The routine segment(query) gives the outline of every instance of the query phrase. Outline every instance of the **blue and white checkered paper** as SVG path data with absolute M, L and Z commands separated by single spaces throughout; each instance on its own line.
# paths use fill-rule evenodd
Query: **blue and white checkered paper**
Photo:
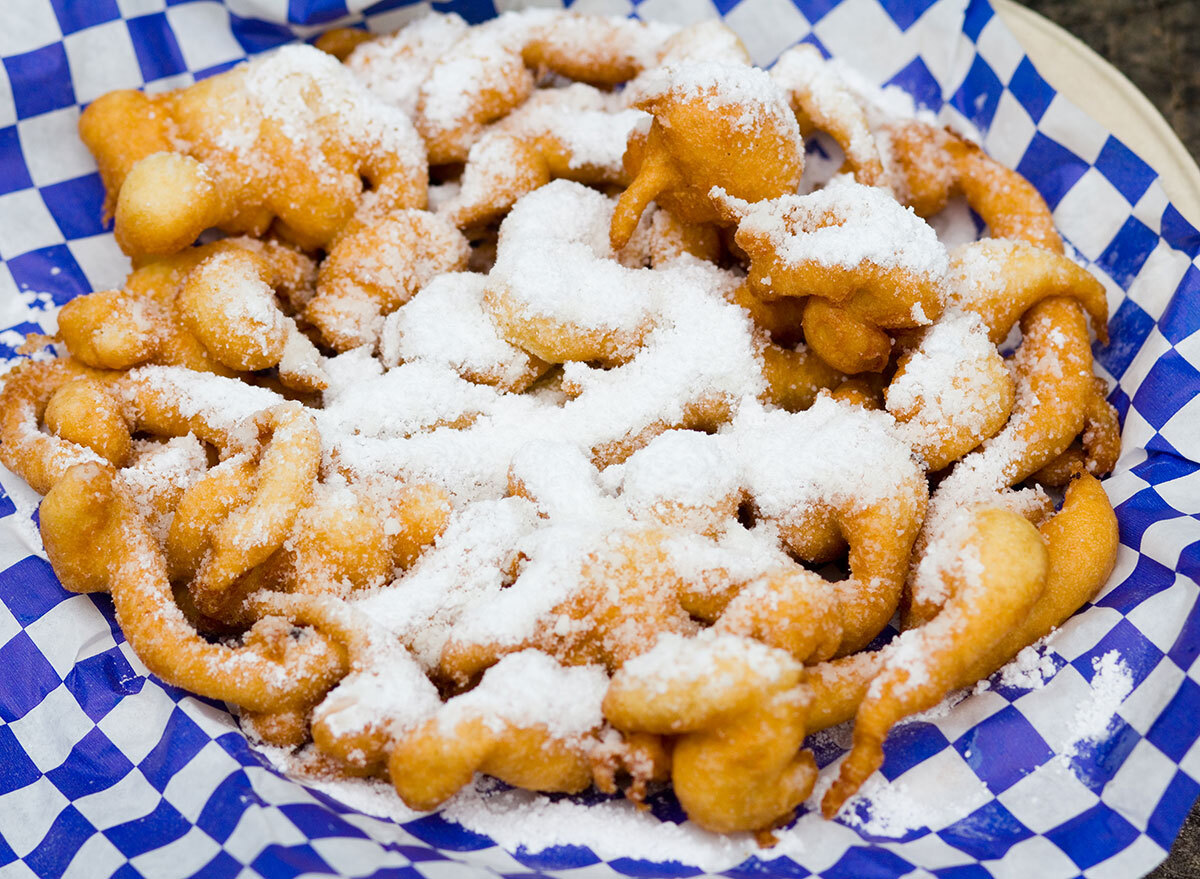
M 827 877 L 1141 876 L 1164 856 L 1200 788 L 1200 273 L 1200 234 L 1168 204 L 1151 168 L 1048 86 L 984 0 L 643 0 L 577 0 L 574 8 L 685 22 L 722 14 L 762 64 L 799 39 L 847 60 L 876 82 L 898 84 L 951 124 L 975 126 L 990 153 L 1024 173 L 1044 194 L 1065 237 L 1105 282 L 1110 295 L 1112 343 L 1095 349 L 1099 368 L 1117 384 L 1111 396 L 1124 421 L 1124 455 L 1106 486 L 1119 515 L 1122 546 L 1116 572 L 1104 593 L 1066 625 L 1049 647 L 1058 672 L 1046 688 L 1030 691 L 998 685 L 969 698 L 938 720 L 909 722 L 891 736 L 882 773 L 890 785 L 943 806 L 898 836 L 871 836 L 852 820 L 828 826 L 811 814 L 798 819 L 799 844 L 718 867 L 726 876 Z M 70 596 L 56 583 L 36 537 L 36 497 L 17 477 L 0 474 L 0 876 L 300 876 L 694 876 L 703 871 L 688 863 L 647 860 L 654 852 L 597 853 L 582 844 L 513 852 L 436 814 L 401 824 L 369 817 L 273 772 L 250 748 L 225 710 L 150 677 L 125 644 L 104 596 Z M 113 88 L 182 86 L 256 53 L 335 25 L 363 21 L 379 32 L 396 28 L 430 4 L 387 0 L 27 0 L 0 8 L 0 328 L 0 353 L 9 357 L 25 332 L 52 330 L 54 307 L 83 292 L 120 284 L 128 267 L 101 220 L 102 187 L 93 162 L 74 134 L 80 106 Z M 1087 700 L 1094 659 L 1118 650 L 1135 682 L 1101 741 L 1064 760 L 1065 720 Z M 509 7 L 504 0 L 433 3 L 479 21 Z M 666 829 L 680 814 L 667 798 L 655 805 Z

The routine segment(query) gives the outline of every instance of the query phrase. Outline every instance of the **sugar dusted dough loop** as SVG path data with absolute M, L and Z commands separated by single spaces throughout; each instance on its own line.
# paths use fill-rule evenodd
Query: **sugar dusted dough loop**
M 305 630 L 298 636 L 232 647 L 208 642 L 195 633 L 173 601 L 164 557 L 124 491 L 117 486 L 113 470 L 93 463 L 72 467 L 51 489 L 42 503 L 41 528 L 48 555 L 68 587 L 80 591 L 110 591 L 122 629 L 138 656 L 156 675 L 207 697 L 230 701 L 256 711 L 273 711 L 313 701 L 345 673 L 342 650 L 315 631 Z
M 376 343 L 382 328 L 382 318 L 410 299 L 419 289 L 441 273 L 466 269 L 470 246 L 460 233 L 442 218 L 424 211 L 407 210 L 388 214 L 377 220 L 354 227 L 334 244 L 319 270 L 316 295 L 307 305 L 305 315 L 320 331 L 326 342 L 339 351 Z
M 1120 422 L 1115 408 L 1107 401 L 1108 387 L 1104 380 L 1098 377 L 1093 379 L 1093 393 L 1087 405 L 1083 431 L 1078 440 L 1059 456 L 1046 464 L 1031 476 L 1034 481 L 1056 487 L 1068 484 L 1078 474 L 1085 472 L 1100 476 L 1110 473 L 1115 466 L 1120 454 Z
M 961 194 L 987 224 L 992 238 L 1024 241 L 1059 254 L 1063 251 L 1062 240 L 1055 229 L 1051 212 L 1041 195 L 1025 178 L 986 155 L 980 147 L 946 129 L 939 129 L 921 122 L 908 121 L 884 126 L 882 139 L 893 173 L 893 184 L 903 201 L 912 206 L 921 217 L 929 217 L 943 209 L 952 195 Z
M 314 390 L 324 385 L 321 357 L 281 308 L 294 309 L 310 296 L 316 268 L 310 259 L 292 248 L 270 240 L 231 238 L 146 261 L 129 276 L 122 289 L 96 292 L 75 298 L 61 308 L 58 333 L 73 356 L 92 367 L 122 370 L 145 363 L 172 365 L 229 376 L 238 371 L 277 365 L 282 381 L 297 389 Z
M 708 830 L 723 832 L 764 829 L 786 818 L 812 791 L 817 768 L 810 752 L 801 752 L 808 699 L 803 667 L 784 651 L 769 648 L 749 639 L 725 634 L 687 639 L 664 634 L 651 651 L 625 665 L 614 677 L 604 698 L 604 714 L 617 729 L 657 733 L 674 737 L 671 774 L 674 790 L 690 819 Z
M 803 319 L 807 343 L 831 366 L 845 373 L 880 372 L 888 363 L 892 341 L 885 331 L 924 327 L 940 316 L 946 302 L 945 279 L 949 259 L 931 228 L 897 203 L 883 190 L 837 179 L 823 189 L 806 196 L 787 195 L 753 204 L 714 191 L 714 195 L 737 219 L 736 242 L 748 256 L 750 289 L 763 298 L 809 296 Z
M 617 106 L 613 96 L 577 82 L 569 87 L 536 91 L 523 105 L 492 126 L 472 146 L 466 158 L 458 193 L 440 210 L 460 228 L 480 227 L 503 216 L 519 198 L 553 179 L 568 179 L 592 185 L 628 185 L 629 179 L 621 161 L 629 134 L 645 117 L 642 112 Z
M 327 384 L 320 354 L 312 343 L 299 329 L 293 319 L 283 313 L 273 290 L 285 280 L 267 260 L 250 250 L 224 250 L 204 259 L 189 273 L 178 294 L 176 305 L 182 323 L 221 364 L 239 372 L 251 372 L 278 366 L 281 382 L 290 387 L 311 391 L 322 390 Z
M 90 444 L 79 440 L 100 439 L 102 447 L 118 447 L 125 444 L 119 435 L 98 435 L 93 426 L 72 418 L 65 436 L 41 432 L 39 428 L 49 405 L 59 391 L 73 382 L 83 379 L 89 383 L 80 387 L 91 396 L 95 379 L 105 380 L 112 377 L 69 359 L 26 362 L 7 375 L 0 396 L 0 460 L 41 494 L 45 494 L 74 464 L 89 462 L 103 463 L 107 459 Z
M 508 656 L 486 672 L 477 687 L 444 703 L 431 718 L 397 736 L 390 748 L 387 767 L 394 786 L 407 805 L 422 810 L 435 808 L 481 771 L 515 786 L 539 791 L 577 793 L 591 785 L 593 778 L 591 753 L 603 719 L 599 707 L 609 679 L 602 669 L 592 666 L 565 668 L 541 652 L 525 651 Z M 531 690 L 542 691 L 531 699 Z
M 1107 341 L 1108 304 L 1104 288 L 1090 272 L 1066 257 L 1024 242 L 993 239 L 984 239 L 957 248 L 951 256 L 949 275 L 950 300 L 961 308 L 979 314 L 987 328 L 992 342 L 998 344 L 1003 341 L 1022 317 L 1037 303 L 1048 297 L 1060 296 L 1074 298 L 1086 312 L 1096 334 L 1103 343 Z
M 626 245 L 646 207 L 653 199 L 683 221 L 694 223 L 717 222 L 728 224 L 727 214 L 711 199 L 710 191 L 717 186 L 732 196 L 752 203 L 795 191 L 804 167 L 804 148 L 794 117 L 767 74 L 753 67 L 725 62 L 686 62 L 665 67 L 639 81 L 640 96 L 634 105 L 655 117 L 645 138 L 631 138 L 624 161 L 634 180 L 621 196 L 611 222 L 610 241 L 615 249 Z
M 1008 630 L 992 648 L 969 657 L 969 663 L 954 687 L 968 686 L 984 678 L 1012 659 L 1021 649 L 1043 638 L 1063 623 L 1101 588 L 1114 567 L 1119 542 L 1115 515 L 1099 481 L 1085 473 L 1067 487 L 1063 507 L 1038 529 L 1046 547 L 1047 563 L 1045 583 L 1041 593 L 1021 623 Z M 810 670 L 809 681 L 814 691 L 810 715 L 810 729 L 815 731 L 852 719 L 872 682 L 892 654 L 886 649 L 860 653 L 816 665 Z
M 799 44 L 785 51 L 772 66 L 770 76 L 784 92 L 797 116 L 801 131 L 806 136 L 816 129 L 829 133 L 842 149 L 845 156 L 845 165 L 859 182 L 872 187 L 884 183 L 884 170 L 879 150 L 860 102 L 845 85 L 835 71 L 824 60 L 815 45 Z
M 650 270 L 625 268 L 615 258 L 604 232 L 614 209 L 610 200 L 591 189 L 565 181 L 554 181 L 519 201 L 502 224 L 497 259 L 484 292 L 484 305 L 495 325 L 509 342 L 549 363 L 597 360 L 614 364 L 630 359 L 651 329 L 655 292 L 662 283 Z
M 973 314 L 948 311 L 931 327 L 924 331 L 918 344 L 901 357 L 896 372 L 884 392 L 887 410 L 902 424 L 905 434 L 930 471 L 940 471 L 1004 428 L 1015 403 L 1015 388 L 1012 376 L 999 352 L 988 338 L 982 322 Z
M 235 509 L 210 532 L 210 549 L 202 561 L 190 586 L 193 598 L 201 610 L 207 613 L 218 613 L 226 593 L 239 577 L 266 560 L 283 542 L 308 499 L 318 472 L 321 444 L 315 421 L 295 404 L 268 409 L 258 421 L 259 431 L 267 435 L 256 469 L 254 491 L 245 506 Z
M 1012 360 L 1017 392 L 1012 416 L 1002 430 L 976 451 L 963 458 L 937 488 L 915 549 L 909 581 L 909 602 L 903 613 L 906 627 L 932 618 L 947 597 L 938 580 L 939 555 L 930 559 L 927 547 L 945 533 L 946 527 L 965 507 L 1002 500 L 1008 487 L 1022 481 L 1063 453 L 1081 430 L 1094 392 L 1090 343 L 1081 307 L 1070 299 L 1052 297 L 1035 305 L 1022 320 L 1023 342 Z
M 132 256 L 173 253 L 193 242 L 206 229 L 215 225 L 230 233 L 262 234 L 276 216 L 287 236 L 305 248 L 325 245 L 351 216 L 363 192 L 363 177 L 394 207 L 424 207 L 426 195 L 425 151 L 408 118 L 372 98 L 333 57 L 304 45 L 289 47 L 188 87 L 144 100 L 132 92 L 117 92 L 90 104 L 80 119 L 80 134 L 103 170 L 109 205 L 115 208 L 117 242 Z M 138 134 L 132 140 L 125 135 L 130 128 Z
M 848 798 L 883 762 L 882 743 L 888 731 L 900 718 L 934 706 L 961 681 L 971 657 L 988 653 L 1008 629 L 1020 624 L 1043 591 L 1048 567 L 1046 547 L 1036 530 L 1020 516 L 1006 510 L 987 508 L 974 512 L 964 544 L 949 549 L 957 556 L 956 566 L 947 571 L 949 599 L 935 620 L 903 634 L 884 649 L 888 655 L 857 710 L 853 747 L 841 766 L 838 779 L 821 800 L 825 817 L 833 817 Z

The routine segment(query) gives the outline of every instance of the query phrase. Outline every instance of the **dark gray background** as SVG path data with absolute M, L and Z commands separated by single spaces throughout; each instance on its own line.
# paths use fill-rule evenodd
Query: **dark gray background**
M 1056 23 L 1083 41 L 1126 75 L 1154 103 L 1195 159 L 1200 152 L 1200 0 L 1019 0 L 1025 5 Z
M 1151 101 L 1170 124 L 1194 158 L 1200 153 L 1200 0 L 1021 0 L 1024 4 L 1074 34 L 1125 74 Z M 1150 874 L 1151 879 L 1198 879 L 1200 875 L 1200 808 L 1193 808 L 1166 862 Z

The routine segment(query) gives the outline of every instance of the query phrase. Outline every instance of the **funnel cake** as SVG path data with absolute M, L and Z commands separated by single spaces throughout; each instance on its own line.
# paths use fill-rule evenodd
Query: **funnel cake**
M 832 818 L 879 766 L 891 727 L 989 673 L 1058 625 L 1100 589 L 1116 558 L 1115 518 L 1098 480 L 1120 455 L 1119 422 L 1094 371 L 1091 337 L 1106 340 L 1105 288 L 1065 251 L 1034 189 L 965 139 L 919 118 L 896 118 L 806 46 L 786 51 L 770 74 L 751 66 L 737 37 L 714 22 L 683 28 L 533 9 L 471 28 L 458 16 L 432 14 L 387 37 L 333 33 L 313 47 L 288 47 L 195 85 L 163 94 L 112 92 L 84 111 L 80 134 L 97 157 L 120 244 L 135 260 L 122 288 L 83 295 L 61 309 L 57 349 L 11 369 L 0 392 L 0 459 L 42 495 L 42 541 L 66 589 L 110 593 L 131 648 L 163 680 L 235 704 L 250 735 L 285 749 L 296 771 L 386 780 L 411 808 L 435 809 L 482 772 L 529 791 L 623 793 L 636 804 L 668 781 L 691 821 L 710 832 L 771 834 L 811 798 L 819 772 L 805 736 L 855 717 L 854 743 L 819 805 Z M 948 250 L 926 219 L 959 194 L 986 220 L 992 236 Z M 821 131 L 843 152 L 826 167 L 805 167 L 804 137 Z M 1045 487 L 1066 489 L 1060 510 Z

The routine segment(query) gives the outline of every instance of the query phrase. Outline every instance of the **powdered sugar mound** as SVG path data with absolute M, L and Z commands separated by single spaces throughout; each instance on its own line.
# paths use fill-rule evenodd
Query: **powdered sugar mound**
M 995 346 L 989 341 L 986 328 L 977 315 L 952 309 L 947 311 L 922 337 L 918 346 L 906 359 L 903 371 L 890 383 L 885 392 L 888 411 L 901 416 L 908 413 L 916 415 L 899 428 L 902 434 L 913 434 L 913 444 L 934 444 L 945 431 L 960 426 L 978 433 L 999 404 L 991 395 L 983 396 L 979 390 L 992 384 L 990 366 L 995 366 L 998 356 Z
M 359 45 L 345 61 L 346 68 L 376 97 L 411 116 L 415 114 L 420 86 L 437 60 L 466 34 L 469 25 L 458 15 L 431 12 L 394 33 Z
M 600 666 L 582 666 L 564 667 L 546 654 L 535 650 L 525 650 L 504 657 L 486 672 L 478 686 L 466 693 L 449 700 L 439 714 L 439 729 L 450 734 L 461 720 L 480 716 L 495 732 L 503 732 L 505 723 L 524 728 L 542 726 L 554 737 L 565 739 L 584 735 L 602 725 L 601 703 L 608 685 L 608 675 Z
M 405 437 L 440 426 L 464 424 L 489 407 L 497 396 L 490 388 L 465 381 L 454 372 L 423 361 L 418 361 L 401 365 L 374 377 L 341 386 L 325 395 L 325 409 L 314 412 L 323 433 L 333 437 L 339 434 L 349 433 L 378 438 Z
M 665 269 L 654 272 L 665 289 L 656 323 L 637 356 L 629 363 L 611 370 L 596 369 L 578 361 L 564 364 L 564 378 L 579 394 L 566 411 L 596 420 L 593 436 L 596 442 L 614 441 L 659 423 L 677 424 L 686 420 L 690 410 L 699 404 L 753 397 L 761 391 L 763 384 L 752 329 L 743 310 L 726 302 L 720 292 L 735 280 L 700 262 L 680 258 Z M 604 424 L 595 415 L 605 411 Z
M 616 262 L 608 238 L 614 202 L 598 192 L 575 183 L 559 179 L 520 199 L 501 225 L 496 263 L 490 275 L 489 285 L 503 286 L 531 317 L 551 317 L 583 327 L 632 332 L 646 325 L 656 304 L 655 297 L 663 283 L 652 270 L 627 269 Z
M 622 497 L 633 510 L 648 509 L 665 500 L 696 507 L 710 507 L 738 492 L 740 479 L 735 463 L 722 448 L 723 443 L 720 438 L 693 431 L 669 431 L 658 436 L 626 462 L 622 487 Z
M 1119 707 L 1133 690 L 1134 682 L 1132 671 L 1116 650 L 1110 650 L 1101 656 L 1092 659 L 1092 663 L 1095 674 L 1091 681 L 1089 698 L 1076 708 L 1071 725 L 1070 738 L 1063 751 L 1065 757 L 1077 756 L 1081 745 L 1100 742 L 1106 736 Z
M 525 444 L 513 457 L 509 472 L 510 487 L 519 488 L 519 493 L 533 501 L 544 516 L 557 521 L 592 517 L 601 501 L 597 470 L 578 447 L 570 443 L 551 440 L 534 440 Z
M 912 587 L 915 595 L 920 601 L 941 606 L 949 597 L 948 585 L 950 576 L 958 566 L 960 549 L 966 540 L 973 520 L 973 509 L 969 504 L 949 505 L 939 509 L 935 529 L 929 526 L 931 520 L 927 515 L 926 524 L 930 537 L 912 572 Z
M 539 527 L 536 509 L 529 501 L 514 497 L 471 504 L 454 516 L 445 531 L 405 576 L 388 585 L 356 596 L 352 603 L 367 616 L 394 633 L 411 649 L 424 667 L 429 668 L 436 664 L 451 628 L 468 609 L 499 593 L 517 559 L 517 549 L 522 539 Z
M 324 359 L 315 345 L 296 325 L 294 319 L 286 318 L 286 342 L 278 366 L 281 375 L 285 377 L 293 377 L 308 385 L 319 388 L 327 384 L 327 377 L 324 370 Z
M 764 71 L 737 62 L 706 60 L 669 64 L 644 72 L 630 87 L 630 102 L 635 106 L 646 106 L 659 99 L 668 97 L 676 101 L 702 101 L 707 111 L 722 118 L 747 137 L 753 137 L 766 130 L 794 145 L 797 154 L 803 155 L 803 139 L 794 115 L 782 92 Z
M 1038 649 L 1042 641 L 1025 647 L 1007 664 L 1001 670 L 999 683 L 1007 687 L 1034 690 L 1042 689 L 1053 677 L 1058 670 L 1050 650 Z
M 454 196 L 444 202 L 443 212 L 452 218 L 465 207 L 491 204 L 497 195 L 517 190 L 524 184 L 525 189 L 533 185 L 524 181 L 531 176 L 531 160 L 528 147 L 515 135 L 498 130 L 490 130 L 472 145 L 467 156 L 467 164 Z
M 660 49 L 657 65 L 668 65 L 690 60 L 703 60 L 739 64 L 750 64 L 750 58 L 746 48 L 735 31 L 718 19 L 707 19 L 685 27 L 670 37 Z
M 230 430 L 243 420 L 284 401 L 282 397 L 269 389 L 253 386 L 239 380 L 172 366 L 146 366 L 129 371 L 126 382 L 116 386 L 122 390 L 131 411 L 138 411 L 137 395 L 142 389 L 162 400 L 171 401 L 185 418 L 197 418 L 214 428 Z
M 907 444 L 896 437 L 895 423 L 890 415 L 843 404 L 828 397 L 820 397 L 809 410 L 793 413 L 744 404 L 732 424 L 725 431 L 733 440 L 748 490 L 764 515 L 784 521 L 818 501 L 833 505 L 849 503 L 864 507 L 893 495 L 899 485 L 914 484 L 923 478 Z
M 771 242 L 779 259 L 790 266 L 808 263 L 850 269 L 869 263 L 884 269 L 899 269 L 940 282 L 950 266 L 947 253 L 930 226 L 885 190 L 860 184 L 846 176 L 837 176 L 821 189 L 806 195 L 787 195 L 749 205 L 742 201 L 733 206 L 744 213 L 738 230 Z
M 629 135 L 647 119 L 647 114 L 640 110 L 628 109 L 611 112 L 595 110 L 580 110 L 572 112 L 558 108 L 546 108 L 527 123 L 528 130 L 542 132 L 554 138 L 569 153 L 568 168 L 577 172 L 586 169 L 589 173 L 615 179 L 620 177 L 623 168 L 622 161 Z
M 533 637 L 541 623 L 553 619 L 552 613 L 571 596 L 589 585 L 585 573 L 595 556 L 612 552 L 626 535 L 619 530 L 619 519 L 606 522 L 602 514 L 591 520 L 566 520 L 528 532 L 513 549 L 521 564 L 515 581 L 505 589 L 487 595 L 463 610 L 453 629 L 453 638 L 459 644 L 494 644 L 513 647 Z M 589 630 L 594 626 L 590 619 L 573 619 L 562 613 L 555 622 L 556 634 L 566 636 L 576 629 Z
M 451 131 L 476 115 L 481 83 L 488 83 L 501 102 L 510 106 L 518 102 L 525 94 L 512 81 L 512 70 L 520 65 L 519 49 L 524 40 L 511 26 L 515 20 L 502 16 L 470 31 L 450 47 L 432 66 L 419 87 L 417 111 L 430 131 L 441 132 Z
M 373 630 L 369 647 L 357 656 L 354 670 L 326 695 L 314 712 L 313 721 L 323 723 L 332 735 L 341 736 L 364 732 L 377 725 L 384 725 L 393 734 L 412 727 L 432 716 L 442 706 L 437 691 L 408 651 L 385 631 Z
M 526 10 L 506 15 L 528 27 L 530 37 L 554 47 L 556 54 L 572 58 L 575 63 L 590 66 L 605 65 L 615 60 L 628 67 L 647 68 L 656 64 L 662 42 L 675 32 L 675 27 L 661 22 L 642 21 L 616 16 L 601 16 L 544 10 Z
M 540 439 L 571 443 L 588 457 L 692 419 L 703 410 L 713 420 L 723 419 L 742 399 L 757 395 L 763 386 L 755 339 L 745 312 L 725 301 L 724 292 L 738 280 L 736 275 L 692 259 L 678 259 L 667 270 L 631 270 L 589 251 L 574 273 L 594 273 L 596 265 L 620 274 L 620 292 L 631 296 L 628 279 L 653 278 L 655 290 L 644 289 L 632 309 L 655 324 L 630 362 L 607 371 L 574 361 L 563 366 L 563 384 L 570 387 L 572 399 L 564 401 L 553 394 L 503 394 L 461 380 L 452 369 L 433 358 L 413 361 L 383 374 L 366 351 L 349 352 L 327 362 L 330 382 L 324 411 L 318 414 L 326 449 L 339 467 L 364 475 L 374 471 L 437 482 L 462 501 L 500 496 L 506 489 L 509 464 L 525 444 Z M 575 235 L 607 250 L 607 219 L 611 214 L 611 201 L 576 184 L 556 182 L 523 199 L 505 221 L 501 239 L 527 220 L 529 235 L 541 241 L 553 223 L 577 225 Z M 571 272 L 562 271 L 557 285 L 546 282 L 546 267 L 564 269 L 544 254 L 514 273 L 520 277 L 526 268 L 538 287 L 532 297 L 567 315 L 578 315 L 577 305 L 563 285 L 576 282 Z M 522 207 L 548 191 L 556 208 L 549 216 L 522 218 Z M 571 207 L 591 204 L 591 214 L 582 217 Z M 458 430 L 428 428 L 457 422 Z M 504 272 L 498 264 L 488 283 Z M 602 312 L 598 302 L 585 306 Z
M 786 103 L 785 96 L 764 70 L 739 63 L 716 60 L 689 60 L 674 64 L 667 64 L 646 72 L 636 80 L 636 93 L 631 93 L 631 104 L 668 96 L 686 101 L 703 100 L 707 109 L 715 113 L 730 110 L 738 111 L 736 116 L 731 117 L 735 124 L 751 132 L 759 130 L 767 119 L 775 130 L 794 133 L 797 145 L 802 143 L 795 117 Z
M 494 790 L 481 783 L 461 791 L 441 808 L 441 815 L 473 831 L 485 834 L 508 852 L 523 848 L 534 853 L 557 845 L 584 845 L 603 859 L 640 858 L 655 861 L 679 861 L 713 872 L 732 868 L 759 850 L 750 834 L 720 835 L 706 832 L 690 822 L 678 824 L 663 820 L 623 799 L 584 804 L 567 799 L 554 799 L 520 789 Z
M 777 680 L 794 671 L 797 663 L 787 652 L 746 637 L 705 629 L 692 638 L 670 633 L 661 634 L 650 650 L 626 662 L 621 672 L 641 681 L 653 682 L 658 693 L 672 693 L 688 689 L 681 682 L 703 679 L 714 690 L 744 684 L 746 672 L 751 670 L 757 679 L 769 681 Z
M 376 157 L 411 168 L 425 163 L 424 145 L 407 115 L 377 99 L 360 84 L 336 58 L 310 46 L 301 44 L 285 46 L 246 66 L 244 84 L 246 91 L 264 119 L 272 122 L 283 135 L 302 149 L 315 174 L 339 174 L 326 158 L 327 140 L 332 132 L 332 141 L 359 158 Z
M 777 530 L 768 522 L 759 523 L 751 530 L 733 522 L 713 536 L 691 533 L 680 533 L 668 539 L 665 546 L 671 567 L 687 582 L 693 591 L 700 592 L 707 586 L 710 590 L 736 583 L 746 583 L 770 572 L 788 568 L 793 562 L 782 549 Z
M 420 361 L 449 368 L 465 377 L 488 376 L 501 383 L 516 382 L 528 370 L 529 355 L 501 337 L 483 306 L 483 292 L 488 280 L 486 275 L 462 272 L 441 274 L 421 290 L 419 294 L 386 319 L 381 342 L 382 360 L 392 366 L 402 361 Z

